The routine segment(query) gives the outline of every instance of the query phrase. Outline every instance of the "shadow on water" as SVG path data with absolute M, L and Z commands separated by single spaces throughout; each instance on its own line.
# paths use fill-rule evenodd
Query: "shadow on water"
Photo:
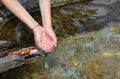
M 53 27 L 57 35 L 59 40 L 58 43 L 58 47 L 50 54 L 46 57 L 44 58 L 40 57 L 42 58 L 37 57 L 28 61 L 26 66 L 21 68 L 16 69 L 5 73 L 1 75 L 1 79 L 32 79 L 119 79 L 120 75 L 119 69 L 120 71 L 119 63 L 120 65 L 119 58 L 120 54 L 119 50 L 120 44 L 120 27 L 119 23 L 118 25 L 116 24 L 120 22 L 120 11 L 119 9 L 120 5 L 119 1 L 113 0 L 115 1 L 109 0 L 98 0 L 94 0 L 89 2 L 77 3 L 61 7 L 53 8 L 52 11 L 52 17 Z M 21 42 L 22 43 L 20 43 L 22 47 L 35 45 L 34 44 L 33 35 L 31 31 L 22 23 L 17 19 L 12 19 L 14 20 L 9 21 L 3 29 L 0 34 L 0 39 L 15 39 Z M 32 16 L 41 24 L 40 14 L 39 13 L 41 12 L 34 12 L 36 13 L 32 13 Z

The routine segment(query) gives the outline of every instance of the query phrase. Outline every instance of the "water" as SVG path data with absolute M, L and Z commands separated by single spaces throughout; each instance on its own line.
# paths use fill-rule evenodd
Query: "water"
M 119 21 L 120 21 L 119 9 L 120 5 L 119 1 L 115 0 L 105 0 L 97 1 L 99 0 L 96 0 L 92 1 L 80 3 L 77 3 L 61 7 L 53 8 L 52 11 L 52 16 L 53 26 L 58 38 L 58 47 L 53 51 L 45 57 L 36 57 L 32 59 L 27 61 L 27 63 L 24 67 L 18 68 L 2 74 L 0 75 L 0 79 L 31 79 L 119 79 L 120 77 L 120 51 L 120 25 Z M 6 26 L 5 26 L 0 34 L 0 39 L 15 39 L 21 42 L 21 46 L 23 47 L 30 46 L 34 45 L 33 35 L 31 31 L 27 28 L 24 27 L 26 26 L 17 19 L 13 19 L 13 20 L 6 24 Z M 40 16 L 39 12 L 37 12 L 32 14 L 33 17 L 40 23 L 41 23 Z

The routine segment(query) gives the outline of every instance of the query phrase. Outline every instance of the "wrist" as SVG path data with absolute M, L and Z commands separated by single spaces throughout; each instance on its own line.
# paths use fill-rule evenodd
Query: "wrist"
M 37 25 L 33 27 L 32 30 L 35 34 L 36 31 L 39 31 L 43 28 L 39 25 Z
M 53 27 L 51 26 L 47 27 L 49 26 L 45 27 L 47 26 L 44 26 L 44 29 L 49 30 L 53 29 Z

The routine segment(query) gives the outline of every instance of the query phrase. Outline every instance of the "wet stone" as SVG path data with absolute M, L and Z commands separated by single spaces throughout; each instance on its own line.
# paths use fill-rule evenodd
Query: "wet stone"
M 19 42 L 15 40 L 0 40 L 0 57 L 6 56 L 8 51 L 11 49 L 16 48 L 19 46 Z
M 78 60 L 76 56 L 73 56 L 71 59 L 71 63 L 75 66 L 79 65 L 80 62 L 79 59 Z
M 0 18 L 0 22 L 1 24 L 4 20 L 1 16 Z
M 96 17 L 100 16 L 98 17 L 103 16 L 104 16 L 109 12 L 107 11 L 108 9 L 104 7 L 96 6 L 92 5 L 94 6 L 88 6 L 87 8 L 91 9 L 96 10 L 96 14 L 92 15 L 93 16 L 98 16 Z
M 109 5 L 114 3 L 118 1 L 119 0 L 93 0 L 92 3 L 98 4 Z
M 19 67 L 25 64 L 25 59 L 19 56 L 5 56 L 7 57 L 0 58 L 0 73 L 6 72 L 7 71 L 11 69 Z

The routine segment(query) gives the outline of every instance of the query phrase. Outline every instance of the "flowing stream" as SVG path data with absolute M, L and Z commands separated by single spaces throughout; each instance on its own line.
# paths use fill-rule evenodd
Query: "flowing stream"
M 58 39 L 58 47 L 53 51 L 45 57 L 35 57 L 27 61 L 27 63 L 25 66 L 15 69 L 9 71 L 0 75 L 0 79 L 120 79 L 120 8 L 119 10 L 120 5 L 120 1 L 118 0 L 95 0 L 91 1 L 85 1 L 64 6 L 60 7 L 52 8 L 52 17 L 53 27 L 57 35 Z M 12 39 L 19 41 L 21 47 L 33 46 L 34 44 L 34 40 L 33 35 L 30 29 L 18 19 L 14 18 L 5 25 L 3 29 L 0 33 L 0 38 L 1 40 Z M 33 16 L 41 25 L 41 17 L 40 12 L 35 12 L 30 14 Z

